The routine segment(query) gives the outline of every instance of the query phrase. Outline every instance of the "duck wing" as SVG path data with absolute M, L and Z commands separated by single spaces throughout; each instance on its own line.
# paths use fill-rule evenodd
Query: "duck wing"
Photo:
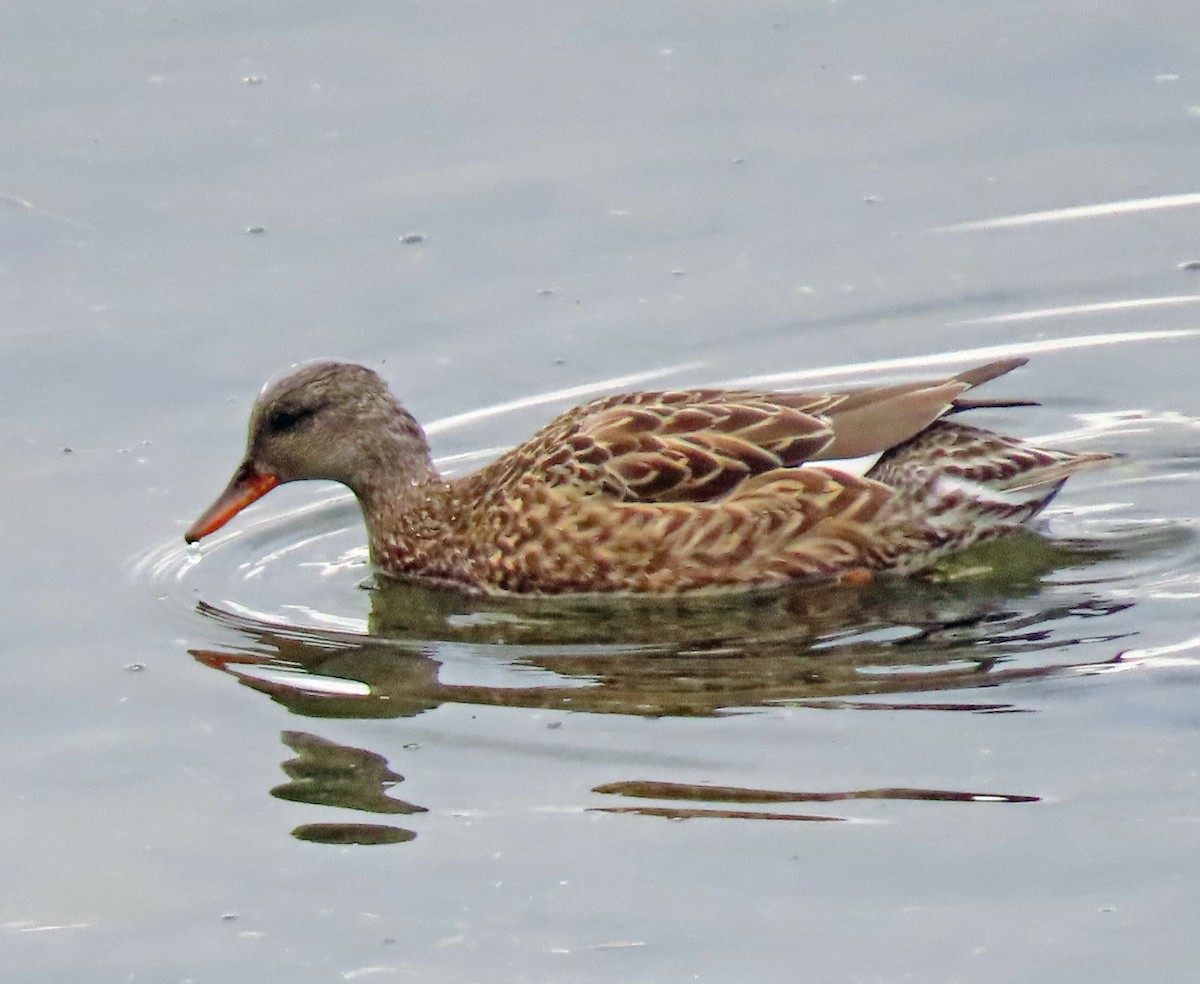
M 598 478 L 603 491 L 627 501 L 658 502 L 703 502 L 721 499 L 751 476 L 799 465 L 821 455 L 835 436 L 825 412 L 836 403 L 837 397 L 824 394 L 812 396 L 742 392 L 704 392 L 679 399 L 679 394 L 663 394 L 656 400 L 611 406 L 582 418 L 572 441 L 580 461 L 600 467 Z
M 806 462 L 846 458 L 882 452 L 915 436 L 944 414 L 974 406 L 958 399 L 965 391 L 1023 363 L 1021 359 L 979 367 L 946 379 L 820 393 L 787 393 L 713 389 L 625 394 L 598 400 L 567 412 L 529 441 L 493 464 L 490 481 L 501 485 L 532 475 L 550 486 L 571 487 L 584 494 L 602 494 L 627 503 L 712 502 L 726 498 L 756 476 L 797 468 Z

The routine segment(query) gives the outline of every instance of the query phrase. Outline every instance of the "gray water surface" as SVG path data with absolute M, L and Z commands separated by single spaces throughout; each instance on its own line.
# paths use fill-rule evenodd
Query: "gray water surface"
M 11 0 L 0 9 L 0 257 L 4 684 L 0 976 L 16 981 L 554 981 L 1190 981 L 1200 954 L 1200 800 L 1198 462 L 1199 273 L 1200 17 L 1192 3 L 678 5 L 55 3 Z M 804 388 L 940 374 L 1019 353 L 1033 361 L 988 389 L 1041 406 L 973 414 L 973 422 L 1064 446 L 1121 452 L 1118 464 L 1070 481 L 1036 540 L 935 583 L 783 592 L 704 605 L 498 605 L 389 585 L 371 575 L 357 509 L 330 485 L 278 489 L 197 551 L 180 537 L 237 463 L 250 401 L 265 379 L 298 360 L 331 355 L 372 364 L 424 423 L 445 466 L 469 470 L 585 396 L 630 388 L 728 383 Z

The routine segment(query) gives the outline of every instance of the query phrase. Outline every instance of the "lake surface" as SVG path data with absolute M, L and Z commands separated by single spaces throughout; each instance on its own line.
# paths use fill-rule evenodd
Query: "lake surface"
M 1190 981 L 1200 956 L 1200 455 L 1200 183 L 1200 16 L 1193 3 L 678 5 L 198 3 L 10 3 L 0 9 L 0 309 L 5 641 L 0 976 L 9 981 L 546 981 Z M 423 422 L 446 469 L 470 470 L 584 397 L 623 389 L 727 383 L 802 389 L 933 375 L 1021 353 L 1031 364 L 988 386 L 988 396 L 1037 399 L 1039 407 L 975 412 L 971 422 L 1066 447 L 1121 452 L 1113 467 L 1073 478 L 1048 514 L 1045 534 L 949 567 L 939 581 L 662 603 L 487 603 L 387 584 L 371 574 L 357 507 L 333 485 L 279 489 L 197 550 L 180 539 L 238 462 L 249 404 L 265 379 L 309 357 L 346 357 L 376 367 Z

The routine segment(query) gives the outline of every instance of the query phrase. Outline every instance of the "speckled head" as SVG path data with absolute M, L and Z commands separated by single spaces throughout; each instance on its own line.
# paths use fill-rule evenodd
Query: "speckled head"
M 325 361 L 306 364 L 265 386 L 251 412 L 245 457 L 225 491 L 184 535 L 191 543 L 219 529 L 237 513 L 280 483 L 307 479 L 327 479 L 347 485 L 361 500 L 382 486 L 403 487 L 426 481 L 434 475 L 425 435 L 417 422 L 394 398 L 381 378 L 369 368 L 351 363 Z

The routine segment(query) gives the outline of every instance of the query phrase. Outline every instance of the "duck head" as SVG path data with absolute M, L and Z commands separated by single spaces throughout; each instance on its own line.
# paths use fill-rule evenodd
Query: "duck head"
M 307 479 L 328 479 L 348 486 L 364 504 L 374 496 L 423 484 L 436 478 L 424 432 L 414 418 L 399 404 L 377 373 L 361 365 L 327 361 L 307 364 L 264 387 L 251 412 L 245 457 L 224 491 L 185 533 L 185 541 L 191 544 L 223 527 L 236 514 L 281 483 Z

